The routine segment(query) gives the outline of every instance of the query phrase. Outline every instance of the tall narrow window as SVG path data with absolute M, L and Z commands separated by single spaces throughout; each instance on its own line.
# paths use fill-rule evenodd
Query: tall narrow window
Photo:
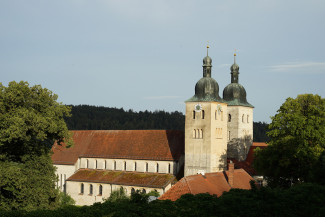
M 126 160 L 124 163 L 124 169 L 126 172 Z
M 146 191 L 145 188 L 144 190 L 143 188 L 142 193 L 144 193 L 145 195 Z
M 228 131 L 228 140 L 230 140 L 230 135 L 231 137 L 230 131 Z
M 146 171 L 147 173 L 149 168 L 148 167 L 148 163 L 146 163 Z
M 228 122 L 231 122 L 231 114 L 228 114 Z
M 216 109 L 215 114 L 215 120 L 218 120 L 218 111 Z
M 193 138 L 196 138 L 196 129 L 194 129 L 193 132 Z
M 107 161 L 105 159 L 104 165 L 105 163 L 104 168 L 107 169 Z
M 223 121 L 223 111 L 220 112 L 221 116 L 221 121 Z
M 134 171 L 138 170 L 137 169 L 137 164 L 138 163 L 134 162 Z
M 206 111 L 202 110 L 202 114 L 200 115 L 202 115 L 202 119 L 206 118 L 205 117 L 205 112 Z
M 96 159 L 95 163 L 95 167 L 97 170 L 98 166 L 98 163 Z
M 195 111 L 193 111 L 193 119 L 195 119 Z
M 244 124 L 244 113 L 242 116 L 242 121 Z
M 116 161 L 114 161 L 114 170 L 116 170 Z
M 168 164 L 168 173 L 171 173 L 171 164 Z
M 157 162 L 156 169 L 157 174 L 159 171 L 159 164 Z
M 84 185 L 85 184 L 81 183 L 80 190 L 80 194 L 83 194 L 84 192 Z
M 99 185 L 99 195 L 102 195 L 103 188 L 102 185 Z
M 135 193 L 135 189 L 133 188 L 131 188 L 131 194 L 134 194 Z
M 197 129 L 197 133 L 196 138 L 200 138 L 200 131 L 201 130 Z
M 204 130 L 200 129 L 200 138 L 203 139 L 203 131 Z
M 93 193 L 93 186 L 94 185 L 90 184 L 89 189 L 89 194 L 92 195 Z
M 63 182 L 62 177 L 62 173 L 60 176 L 60 189 L 62 189 L 62 184 Z
M 247 123 L 249 123 L 249 115 L 247 115 Z
M 86 168 L 89 168 L 89 160 L 87 158 L 86 163 Z

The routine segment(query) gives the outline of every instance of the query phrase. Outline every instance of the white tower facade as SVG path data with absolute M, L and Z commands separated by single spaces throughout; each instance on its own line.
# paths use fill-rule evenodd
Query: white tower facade
M 228 115 L 227 119 L 228 125 L 227 138 L 228 142 L 227 151 L 228 158 L 232 158 L 241 161 L 245 160 L 250 147 L 253 141 L 253 106 L 247 102 L 246 95 L 246 90 L 242 85 L 238 83 L 239 77 L 239 67 L 236 63 L 236 53 L 234 56 L 234 63 L 231 67 L 231 83 L 227 86 L 225 88 L 223 92 L 223 98 L 228 104 Z
M 219 97 L 219 87 L 217 82 L 211 77 L 212 59 L 207 55 L 203 60 L 203 77 L 197 83 L 195 87 L 195 95 L 186 102 L 185 127 L 185 164 L 184 175 L 186 176 L 201 173 L 222 171 L 226 169 L 227 161 L 227 104 Z

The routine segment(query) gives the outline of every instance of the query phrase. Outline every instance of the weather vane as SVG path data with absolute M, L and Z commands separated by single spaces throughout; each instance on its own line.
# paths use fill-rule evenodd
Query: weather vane
M 209 43 L 209 41 L 207 41 L 207 57 L 208 55 Z

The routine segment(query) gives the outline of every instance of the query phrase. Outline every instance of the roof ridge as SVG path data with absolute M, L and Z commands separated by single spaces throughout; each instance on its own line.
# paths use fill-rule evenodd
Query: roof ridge
M 187 177 L 184 177 L 184 179 L 189 190 L 192 195 L 193 193 L 191 189 L 187 180 Z

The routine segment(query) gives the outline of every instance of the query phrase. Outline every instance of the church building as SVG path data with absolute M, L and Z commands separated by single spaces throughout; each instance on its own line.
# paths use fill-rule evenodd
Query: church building
M 238 83 L 239 77 L 239 67 L 234 58 L 234 63 L 231 67 L 231 83 L 223 89 L 223 99 L 219 95 L 219 86 L 216 80 L 212 78 L 212 59 L 207 55 L 203 60 L 203 77 L 196 83 L 194 96 L 185 101 L 186 108 L 185 117 L 185 132 L 174 130 L 91 130 L 73 131 L 74 146 L 70 148 L 54 144 L 52 148 L 53 153 L 52 158 L 53 163 L 57 168 L 56 172 L 58 177 L 57 187 L 68 194 L 76 201 L 76 205 L 90 205 L 96 202 L 100 202 L 109 197 L 112 191 L 122 189 L 129 195 L 138 190 L 144 192 L 157 191 L 162 195 L 172 187 L 180 178 L 199 174 L 222 172 L 227 170 L 227 159 L 232 159 L 238 161 L 244 161 L 252 144 L 253 132 L 253 106 L 247 102 L 245 88 Z M 249 175 L 244 174 L 246 180 L 250 180 Z M 235 173 L 243 174 L 242 170 Z M 240 186 L 233 183 L 232 186 Z

